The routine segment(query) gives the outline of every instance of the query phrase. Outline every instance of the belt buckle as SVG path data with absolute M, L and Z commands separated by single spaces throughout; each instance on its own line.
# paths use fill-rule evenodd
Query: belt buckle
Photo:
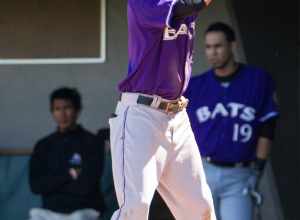
M 187 103 L 181 100 L 177 101 L 176 103 L 168 102 L 166 107 L 165 111 L 167 114 L 176 113 L 177 113 L 183 110 L 187 105 Z
M 171 102 L 167 102 L 167 105 L 165 111 L 167 114 L 175 113 L 174 110 L 174 108 L 175 104 Z
M 185 109 L 187 107 L 188 103 L 188 99 L 187 99 L 183 97 L 181 97 L 178 102 L 178 110 L 181 111 Z
M 179 107 L 179 110 L 182 111 L 183 109 L 187 107 L 187 103 L 186 100 L 184 100 L 180 99 L 178 103 Z

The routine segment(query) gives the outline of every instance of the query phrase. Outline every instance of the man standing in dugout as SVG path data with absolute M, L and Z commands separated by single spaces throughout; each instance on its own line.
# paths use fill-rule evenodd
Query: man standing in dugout
M 270 75 L 260 68 L 236 62 L 233 52 L 236 46 L 236 38 L 234 30 L 225 23 L 218 22 L 210 25 L 205 32 L 205 51 L 208 61 L 212 68 L 200 75 L 193 77 L 185 94 L 190 100 L 188 111 L 191 123 L 201 154 L 208 183 L 212 192 L 216 214 L 218 220 L 253 220 L 253 202 L 261 203 L 257 191 L 257 187 L 270 151 L 272 141 L 274 137 L 276 121 L 279 115 L 274 83 Z

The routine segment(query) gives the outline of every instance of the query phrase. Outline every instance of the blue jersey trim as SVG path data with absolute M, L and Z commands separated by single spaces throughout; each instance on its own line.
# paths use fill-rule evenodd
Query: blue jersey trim
M 122 162 L 123 186 L 123 203 L 120 207 L 119 212 L 117 218 L 117 220 L 119 220 L 121 216 L 122 209 L 124 208 L 126 200 L 126 183 L 125 166 L 125 141 L 126 129 L 127 115 L 129 108 L 128 106 L 126 110 L 125 110 L 123 123 L 122 134 L 122 138 L 121 136 L 122 142 Z
M 269 112 L 269 113 L 259 119 L 260 122 L 264 122 L 270 119 L 271 118 L 278 116 L 280 114 L 277 112 Z

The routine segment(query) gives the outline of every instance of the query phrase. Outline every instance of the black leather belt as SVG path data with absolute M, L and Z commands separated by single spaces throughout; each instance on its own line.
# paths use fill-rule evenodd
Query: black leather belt
M 244 167 L 252 167 L 253 164 L 254 166 L 254 161 L 235 162 L 216 161 L 211 159 L 210 157 L 202 157 L 205 161 L 212 164 L 216 166 L 223 167 L 233 168 Z
M 164 111 L 164 112 L 169 114 L 172 113 L 177 113 L 181 111 L 185 108 L 186 108 L 188 104 L 188 100 L 185 98 L 183 97 L 178 100 L 174 101 L 167 101 L 161 100 L 156 107 L 158 109 Z M 153 108 L 153 102 L 156 100 L 154 99 L 156 98 L 147 96 L 139 95 L 137 101 L 138 104 L 142 104 L 148 106 L 152 106 Z

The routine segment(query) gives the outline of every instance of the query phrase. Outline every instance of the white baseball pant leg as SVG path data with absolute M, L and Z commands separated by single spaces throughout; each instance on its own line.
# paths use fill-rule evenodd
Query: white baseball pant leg
M 172 213 L 177 220 L 215 220 L 215 217 L 212 198 L 209 187 L 208 187 L 202 165 L 201 159 L 188 118 L 186 111 L 182 111 L 173 115 L 168 115 L 155 109 L 145 106 L 136 104 L 136 100 L 129 95 L 129 98 L 124 98 L 117 106 L 116 113 L 117 117 L 110 119 L 112 163 L 113 169 L 114 183 L 120 208 L 113 214 L 111 220 L 147 220 L 151 201 L 157 188 L 170 209 Z

